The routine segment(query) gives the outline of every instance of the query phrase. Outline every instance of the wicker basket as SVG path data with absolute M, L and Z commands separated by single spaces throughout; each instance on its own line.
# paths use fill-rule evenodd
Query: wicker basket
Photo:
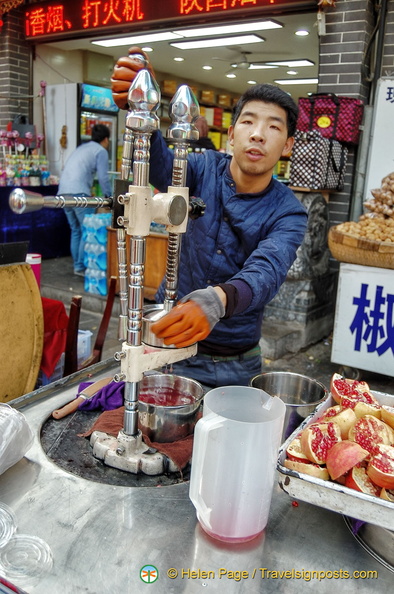
M 394 269 L 394 243 L 380 242 L 366 239 L 362 239 L 342 233 L 334 227 L 329 230 L 328 239 L 328 245 L 333 257 L 342 262 L 357 264 L 367 266 L 372 266 L 384 268 Z

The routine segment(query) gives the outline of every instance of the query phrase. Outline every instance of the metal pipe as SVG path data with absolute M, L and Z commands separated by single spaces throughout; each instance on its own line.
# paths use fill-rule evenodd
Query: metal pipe
M 160 90 L 156 82 L 148 70 L 140 70 L 129 89 L 128 100 L 130 108 L 126 118 L 126 127 L 133 135 L 133 187 L 147 187 L 149 183 L 149 175 L 150 139 L 152 132 L 159 128 L 159 120 L 156 112 L 160 104 Z M 136 235 L 132 235 L 130 245 L 130 269 L 128 291 L 127 334 L 127 344 L 131 346 L 140 346 L 142 342 L 143 292 L 144 271 L 146 250 L 146 238 Z M 127 435 L 134 436 L 138 435 L 138 405 L 139 383 L 125 381 L 125 402 L 124 425 L 123 431 Z M 127 174 L 127 163 L 122 172 L 123 177 Z M 141 208 L 147 206 L 141 203 Z M 129 223 L 124 221 L 125 226 Z
M 172 123 L 168 129 L 166 136 L 174 142 L 174 153 L 172 177 L 172 187 L 186 187 L 187 163 L 188 148 L 190 140 L 197 140 L 199 136 L 198 130 L 194 125 L 195 120 L 199 117 L 199 108 L 198 103 L 191 89 L 186 85 L 182 85 L 175 94 L 170 104 L 169 113 Z M 181 234 L 169 233 L 168 238 L 167 257 L 165 283 L 164 306 L 164 310 L 170 311 L 175 304 L 177 299 L 178 289 L 179 267 L 181 248 Z
M 20 188 L 16 188 L 10 193 L 9 200 L 9 205 L 12 211 L 17 214 L 32 212 L 45 208 L 60 209 L 67 207 L 77 208 L 100 207 L 107 207 L 112 208 L 114 198 L 110 197 L 105 198 L 93 196 L 87 197 L 67 195 L 45 196 L 44 195 Z
M 126 238 L 126 233 L 124 229 L 118 227 L 117 232 L 117 245 L 118 267 L 119 289 L 119 302 L 120 308 L 118 332 L 119 340 L 126 341 L 127 333 L 128 303 L 127 284 L 127 261 Z

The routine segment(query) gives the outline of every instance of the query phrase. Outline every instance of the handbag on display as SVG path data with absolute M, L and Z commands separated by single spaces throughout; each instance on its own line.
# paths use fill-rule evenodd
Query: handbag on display
M 289 185 L 299 187 L 314 189 L 334 189 L 338 191 L 343 189 L 348 150 L 347 147 L 337 141 L 329 139 L 323 137 L 319 131 L 315 130 L 308 132 L 304 132 L 297 130 L 295 134 L 295 140 L 290 160 L 290 172 Z
M 363 115 L 364 105 L 361 100 L 332 94 L 320 94 L 316 93 L 306 98 L 300 98 L 298 102 L 299 112 L 297 124 L 297 129 L 305 132 L 313 130 L 317 130 L 321 133 L 323 137 L 354 145 L 359 142 L 360 128 Z

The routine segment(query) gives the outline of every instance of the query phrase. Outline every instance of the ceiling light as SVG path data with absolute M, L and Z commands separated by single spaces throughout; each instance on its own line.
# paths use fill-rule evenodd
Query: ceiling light
M 255 64 L 251 63 L 249 66 L 249 69 L 253 70 L 254 69 L 273 69 L 277 68 L 277 66 L 264 64 Z
M 93 41 L 90 43 L 104 47 L 116 47 L 126 45 L 132 45 L 146 43 L 150 43 L 160 41 L 169 41 L 177 39 L 182 38 L 182 36 L 174 32 L 166 31 L 168 32 L 161 32 L 144 35 L 140 35 L 129 37 L 106 39 Z
M 248 80 L 247 83 L 248 84 L 252 85 L 257 84 L 257 81 L 252 80 Z
M 182 57 L 174 57 L 173 60 L 179 62 L 185 61 L 184 60 L 184 58 Z
M 314 65 L 314 62 L 306 59 L 298 59 L 300 60 L 269 61 L 267 64 L 279 66 L 295 67 L 310 66 Z
M 152 52 L 153 50 L 153 48 L 148 46 L 143 46 L 145 47 L 141 47 L 142 50 L 146 52 Z
M 212 70 L 213 67 L 209 65 L 205 65 L 201 67 L 203 68 L 201 69 L 208 70 Z
M 299 30 L 295 32 L 295 35 L 300 36 L 307 36 L 309 35 L 309 31 L 305 30 Z
M 278 84 L 285 85 L 291 85 L 312 84 L 317 84 L 319 79 L 315 78 L 310 78 L 308 79 L 285 79 L 275 80 L 274 82 Z
M 207 27 L 203 28 L 177 30 L 177 33 L 184 37 L 197 37 L 202 36 L 225 35 L 235 33 L 240 33 L 273 29 L 282 28 L 284 27 L 281 23 L 269 20 L 264 21 L 239 24 Z
M 236 78 L 236 75 L 233 73 L 229 73 L 225 75 L 227 76 L 225 77 L 230 78 Z
M 286 73 L 290 75 L 297 75 L 298 73 L 298 71 L 292 70 L 288 70 Z
M 264 39 L 255 35 L 244 35 L 246 36 L 229 37 L 219 38 L 213 39 L 215 38 L 183 42 L 183 41 L 172 43 L 170 45 L 179 49 L 187 50 L 190 49 L 196 49 L 212 47 L 218 47 L 236 45 L 246 44 L 259 43 L 264 41 Z

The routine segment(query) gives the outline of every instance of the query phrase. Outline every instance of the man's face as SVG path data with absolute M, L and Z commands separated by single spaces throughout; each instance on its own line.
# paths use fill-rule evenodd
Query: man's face
M 287 138 L 287 114 L 285 110 L 275 104 L 256 100 L 246 103 L 234 126 L 230 126 L 228 133 L 230 144 L 233 148 L 233 157 L 230 167 L 233 177 L 236 182 L 249 180 L 251 185 L 251 192 L 256 191 L 254 187 L 261 182 L 262 186 L 271 179 L 273 169 L 280 157 L 288 154 L 293 146 L 294 138 Z

